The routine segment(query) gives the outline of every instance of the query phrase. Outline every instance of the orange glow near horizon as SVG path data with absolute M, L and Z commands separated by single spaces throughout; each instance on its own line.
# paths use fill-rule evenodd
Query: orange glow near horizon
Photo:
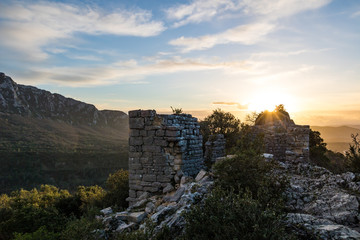
M 290 112 L 293 112 L 298 111 L 295 101 L 294 97 L 290 95 L 280 91 L 274 90 L 269 90 L 267 91 L 257 92 L 252 98 L 249 102 L 249 110 L 258 112 L 265 111 L 265 110 L 272 111 L 275 109 L 276 105 L 282 104 L 284 105 L 286 110 Z

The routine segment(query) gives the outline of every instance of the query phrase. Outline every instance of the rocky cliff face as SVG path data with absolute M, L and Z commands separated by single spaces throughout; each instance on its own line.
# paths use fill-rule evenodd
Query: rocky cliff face
M 0 113 L 19 114 L 23 116 L 28 116 L 40 119 L 49 119 L 60 120 L 73 125 L 84 124 L 91 126 L 109 126 L 116 127 L 123 124 L 127 118 L 127 115 L 121 111 L 114 111 L 106 110 L 100 111 L 93 105 L 62 96 L 62 95 L 39 89 L 35 87 L 22 85 L 18 84 L 3 73 L 0 73 Z

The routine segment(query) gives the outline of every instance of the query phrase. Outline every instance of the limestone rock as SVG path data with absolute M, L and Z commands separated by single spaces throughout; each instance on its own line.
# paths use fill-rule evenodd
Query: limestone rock
M 136 223 L 139 223 L 146 218 L 147 214 L 146 212 L 131 212 L 133 213 L 129 213 L 128 217 L 128 221 Z
M 199 173 L 197 175 L 195 179 L 196 182 L 198 182 L 203 178 L 204 178 L 207 173 L 205 170 L 201 169 Z
M 174 188 L 172 184 L 168 183 L 166 187 L 163 189 L 163 193 L 167 193 L 170 192 L 174 190 Z
M 291 213 L 287 215 L 287 222 L 293 225 L 300 225 L 309 231 L 313 235 L 312 237 L 316 236 L 320 238 L 325 240 L 329 239 L 360 239 L 360 233 L 348 227 L 341 225 L 335 223 L 329 220 L 324 219 L 320 219 L 311 215 L 298 213 Z
M 110 207 L 106 208 L 99 211 L 105 215 L 109 215 L 113 213 L 112 209 L 113 208 Z

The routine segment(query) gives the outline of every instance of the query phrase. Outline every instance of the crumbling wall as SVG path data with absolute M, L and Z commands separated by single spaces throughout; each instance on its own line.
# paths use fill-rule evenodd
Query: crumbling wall
M 215 163 L 217 158 L 226 156 L 225 155 L 225 149 L 226 141 L 223 134 L 219 134 L 215 135 L 211 135 L 208 140 L 205 144 L 205 149 L 204 160 L 208 163 Z
M 273 155 L 275 159 L 283 161 L 287 160 L 290 161 L 309 161 L 309 139 L 310 127 L 307 125 L 296 125 L 293 123 L 278 122 L 273 124 L 257 125 L 253 127 L 254 132 L 258 135 L 259 134 L 264 137 L 264 151 Z
M 203 166 L 202 137 L 200 133 L 200 126 L 197 119 L 188 114 L 170 115 L 164 115 L 156 114 L 156 110 L 137 110 L 133 111 L 129 111 L 129 125 L 130 129 L 129 148 L 129 196 L 128 200 L 130 205 L 135 202 L 137 198 L 145 192 L 154 193 L 162 192 L 165 187 L 169 188 L 179 182 L 182 175 L 195 176 Z

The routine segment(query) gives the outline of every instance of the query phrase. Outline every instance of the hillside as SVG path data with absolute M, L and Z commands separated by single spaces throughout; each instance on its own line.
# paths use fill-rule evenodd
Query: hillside
M 358 128 L 346 126 L 335 127 L 329 126 L 311 126 L 312 131 L 313 130 L 321 132 L 321 136 L 328 145 L 327 144 L 328 149 L 338 152 L 342 152 L 348 149 L 349 147 L 349 142 L 350 144 L 352 140 L 351 138 L 351 134 L 354 134 L 359 133 L 360 135 L 360 129 Z
M 30 86 L 26 86 L 18 84 L 4 74 L 0 73 L 0 166 L 0 192 L 8 192 L 21 187 L 30 188 L 46 183 L 71 189 L 79 185 L 85 185 L 102 184 L 109 174 L 120 168 L 127 168 L 127 158 L 128 118 L 124 112 L 107 110 L 99 111 L 95 106 Z

